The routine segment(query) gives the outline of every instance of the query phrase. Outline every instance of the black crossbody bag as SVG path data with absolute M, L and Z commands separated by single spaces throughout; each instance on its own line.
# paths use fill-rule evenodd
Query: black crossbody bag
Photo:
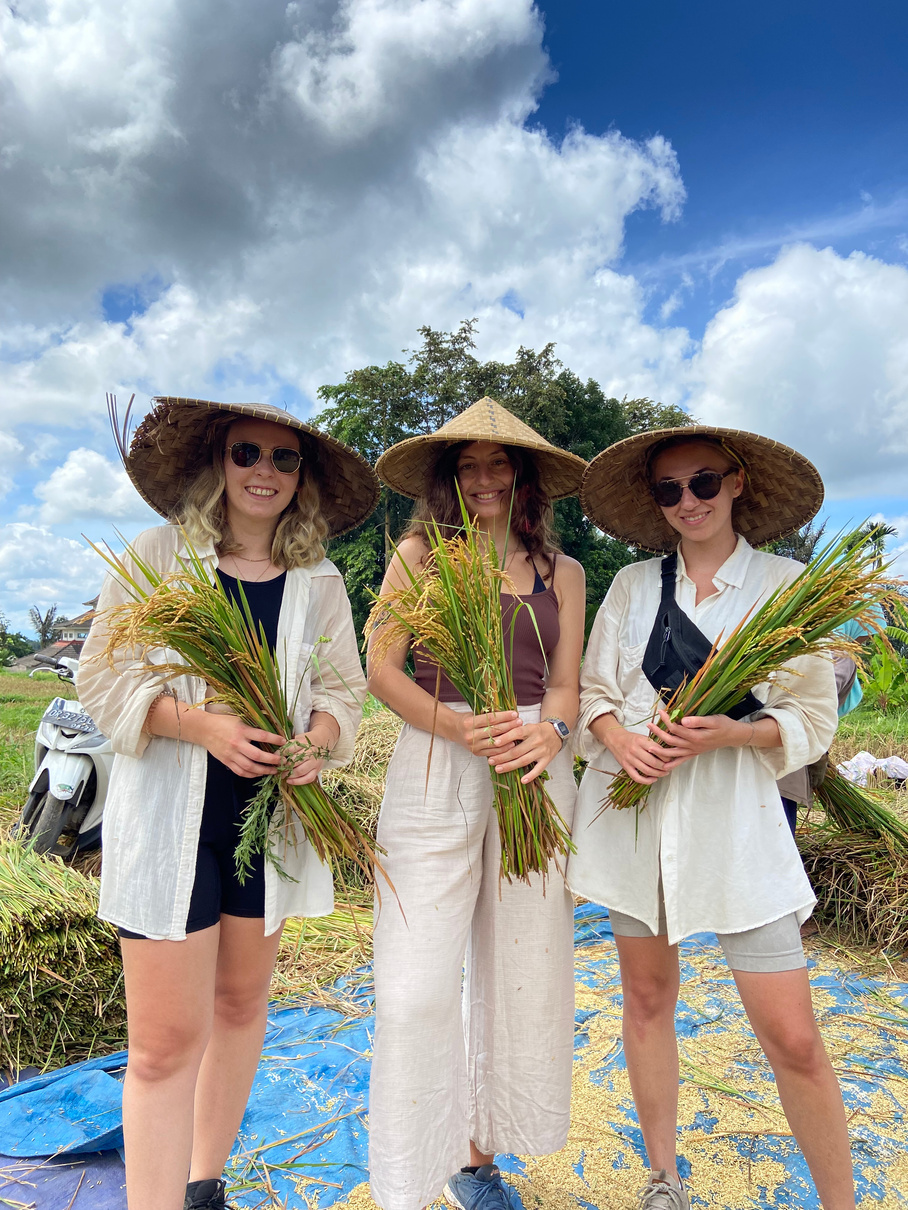
M 677 554 L 673 553 L 662 560 L 661 571 L 662 594 L 658 610 L 642 661 L 642 671 L 657 692 L 667 701 L 681 686 L 685 680 L 690 681 L 702 667 L 712 652 L 713 645 L 678 605 L 675 596 Z M 762 708 L 763 704 L 749 691 L 743 700 L 726 713 L 735 721 Z

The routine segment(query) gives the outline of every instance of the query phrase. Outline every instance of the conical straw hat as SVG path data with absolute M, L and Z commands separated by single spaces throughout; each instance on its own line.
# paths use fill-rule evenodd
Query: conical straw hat
M 433 433 L 409 438 L 393 446 L 382 454 L 375 467 L 381 480 L 396 492 L 415 499 L 425 494 L 431 472 L 439 456 L 448 445 L 463 442 L 484 441 L 530 449 L 534 453 L 542 489 L 551 500 L 577 494 L 587 463 L 580 457 L 557 448 L 491 398 L 485 396 Z
M 376 475 L 364 458 L 340 441 L 295 418 L 292 414 L 271 405 L 254 403 L 226 403 L 177 397 L 156 397 L 153 408 L 137 427 L 127 453 L 125 429 L 116 433 L 126 470 L 140 495 L 165 518 L 172 519 L 188 484 L 211 459 L 210 430 L 213 419 L 224 413 L 279 423 L 299 433 L 303 471 L 313 474 L 318 486 L 322 513 L 333 537 L 357 527 L 376 508 L 380 488 Z
M 651 495 L 648 474 L 650 451 L 667 438 L 701 436 L 716 439 L 746 471 L 743 494 L 735 500 L 732 516 L 733 527 L 753 546 L 760 546 L 796 531 L 814 517 L 823 503 L 824 487 L 818 471 L 806 457 L 787 446 L 760 435 L 733 429 L 699 425 L 649 431 L 629 437 L 607 448 L 590 462 L 579 494 L 583 511 L 603 532 L 638 549 L 658 553 L 675 550 L 679 537 Z

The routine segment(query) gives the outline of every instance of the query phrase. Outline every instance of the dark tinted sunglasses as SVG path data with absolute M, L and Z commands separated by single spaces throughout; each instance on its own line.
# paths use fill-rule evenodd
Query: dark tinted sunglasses
M 228 452 L 233 463 L 240 467 L 248 469 L 256 465 L 263 454 L 270 454 L 271 461 L 275 470 L 284 474 L 293 474 L 299 469 L 301 461 L 301 455 L 299 451 L 288 447 L 281 447 L 267 450 L 252 442 L 242 441 L 231 444 L 228 448 Z
M 711 471 L 701 472 L 687 479 L 665 480 L 651 484 L 650 489 L 657 504 L 661 507 L 673 507 L 680 503 L 685 483 L 696 498 L 703 500 L 709 500 L 718 496 L 724 477 L 737 472 L 739 468 L 735 466 L 722 473 Z

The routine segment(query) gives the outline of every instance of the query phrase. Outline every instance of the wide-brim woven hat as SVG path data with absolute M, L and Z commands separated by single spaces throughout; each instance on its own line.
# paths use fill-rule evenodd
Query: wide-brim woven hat
M 603 532 L 638 549 L 659 554 L 675 549 L 680 536 L 669 524 L 651 494 L 648 473 L 650 452 L 660 443 L 672 437 L 708 437 L 720 442 L 732 459 L 745 469 L 745 484 L 741 496 L 735 500 L 732 516 L 733 527 L 753 546 L 759 546 L 795 532 L 815 516 L 824 501 L 824 487 L 818 471 L 808 459 L 790 447 L 760 435 L 733 429 L 701 425 L 648 431 L 619 441 L 596 456 L 590 463 L 582 484 L 580 496 L 582 510 Z
M 578 456 L 559 449 L 493 399 L 485 396 L 433 433 L 409 438 L 393 446 L 383 453 L 376 464 L 376 471 L 385 484 L 402 495 L 415 499 L 425 495 L 435 464 L 446 447 L 462 442 L 484 441 L 530 449 L 534 455 L 542 489 L 551 501 L 577 494 L 587 463 Z
M 319 491 L 321 510 L 333 537 L 358 527 L 377 506 L 380 487 L 374 471 L 363 457 L 340 441 L 303 422 L 280 408 L 260 403 L 226 403 L 178 397 L 156 397 L 152 409 L 138 425 L 127 450 L 126 425 L 117 434 L 124 465 L 139 494 L 160 514 L 171 521 L 189 483 L 212 460 L 211 427 L 215 418 L 225 415 L 253 418 L 283 425 L 299 433 L 303 474 L 313 474 Z

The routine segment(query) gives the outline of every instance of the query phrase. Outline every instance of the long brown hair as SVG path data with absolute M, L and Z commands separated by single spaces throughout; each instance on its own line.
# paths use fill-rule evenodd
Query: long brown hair
M 511 528 L 520 538 L 531 561 L 537 556 L 546 561 L 546 569 L 543 578 L 548 579 L 555 564 L 551 554 L 561 549 L 553 528 L 553 512 L 551 502 L 541 487 L 536 460 L 531 450 L 512 445 L 502 445 L 515 474 L 513 504 L 511 511 Z M 427 490 L 417 500 L 404 537 L 417 537 L 426 542 L 426 524 L 436 522 L 445 533 L 454 534 L 462 528 L 462 513 L 456 487 L 459 454 L 473 442 L 463 441 L 443 447 L 427 477 Z

